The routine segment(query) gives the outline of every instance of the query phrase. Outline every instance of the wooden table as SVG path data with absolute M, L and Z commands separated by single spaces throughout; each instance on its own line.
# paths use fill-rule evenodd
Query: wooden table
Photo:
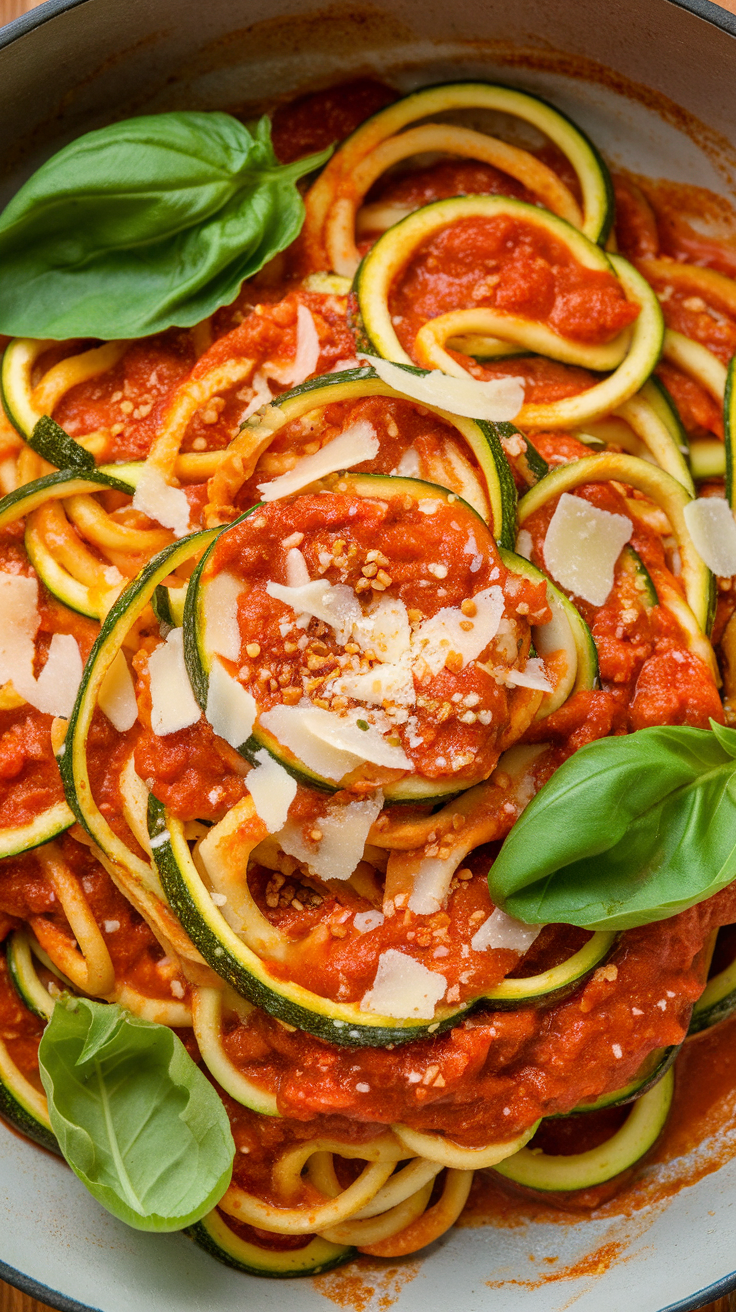
M 0 1281 L 0 1312 L 51 1312 L 48 1306 L 30 1298 Z M 41 0 L 0 0 L 0 26 L 16 18 L 34 8 Z M 702 1308 L 701 1312 L 736 1312 L 736 1293 Z M 736 15 L 736 0 L 721 0 L 722 7 Z

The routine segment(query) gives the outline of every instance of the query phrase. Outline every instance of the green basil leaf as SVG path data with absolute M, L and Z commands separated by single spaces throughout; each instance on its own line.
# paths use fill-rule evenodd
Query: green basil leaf
M 506 840 L 488 876 L 492 901 L 510 914 L 530 923 L 566 923 L 592 929 L 620 930 L 665 919 L 712 896 L 736 877 L 736 731 L 713 724 L 713 731 L 682 727 L 656 727 L 591 743 L 564 762 L 528 806 Z
M 117 339 L 151 334 L 172 326 L 192 326 L 235 298 L 242 282 L 293 241 L 301 227 L 305 211 L 296 180 L 324 164 L 331 150 L 285 165 L 279 164 L 272 147 L 269 120 L 263 117 L 252 132 L 228 113 L 183 111 L 133 118 L 85 134 L 54 155 L 25 183 L 0 216 L 0 334 L 49 338 L 90 337 Z
M 159 1232 L 179 1230 L 202 1217 L 216 1205 L 230 1182 L 235 1149 L 225 1108 L 213 1087 L 189 1056 L 180 1040 L 168 1027 L 138 1019 L 118 1005 L 68 997 L 58 1002 L 40 1043 L 39 1056 L 41 1076 L 48 1100 L 50 1119 L 64 1157 L 76 1175 L 105 1208 L 134 1228 Z
M 57 423 L 49 416 L 43 415 L 35 425 L 28 444 L 41 456 L 59 469 L 69 470 L 92 471 L 96 468 L 94 456 L 81 446 Z

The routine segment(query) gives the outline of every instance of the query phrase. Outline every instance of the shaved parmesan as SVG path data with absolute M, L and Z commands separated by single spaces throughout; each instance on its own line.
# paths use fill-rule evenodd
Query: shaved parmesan
M 378 966 L 373 986 L 364 996 L 361 1005 L 362 1009 L 399 1019 L 433 1019 L 436 1005 L 445 995 L 448 982 L 444 976 L 431 970 L 405 953 L 395 949 L 389 949 L 379 955 Z
M 152 652 L 148 661 L 152 704 L 151 715 L 151 725 L 155 736 L 166 736 L 196 723 L 201 713 L 189 681 L 183 654 L 183 629 L 174 628 L 163 643 Z
M 100 708 L 118 732 L 127 732 L 138 719 L 138 711 L 133 682 L 124 654 L 120 649 L 102 681 L 98 697 L 98 704 Z
M 728 503 L 721 497 L 707 497 L 694 500 L 684 507 L 684 516 L 687 528 L 697 551 L 708 568 L 718 577 L 730 577 L 736 574 L 736 521 Z
M 404 395 L 423 404 L 441 408 L 455 415 L 495 422 L 513 420 L 523 405 L 524 397 L 524 381 L 517 378 L 505 377 L 481 382 L 471 377 L 456 378 L 434 370 L 423 376 L 372 355 L 362 355 L 383 382 Z
M 297 310 L 297 333 L 296 350 L 291 381 L 291 387 L 301 385 L 317 368 L 320 352 L 320 343 L 316 325 L 313 316 L 308 308 L 300 303 Z
M 313 732 L 310 716 L 331 714 L 318 708 L 292 707 L 285 705 L 278 705 L 261 715 L 260 724 L 309 769 L 336 783 L 364 762 L 362 756 L 331 746 Z
M 379 450 L 379 441 L 372 424 L 365 420 L 352 425 L 314 454 L 301 458 L 293 469 L 271 481 L 259 484 L 258 489 L 264 502 L 270 502 L 294 493 L 331 473 L 346 469 L 375 457 Z
M 251 735 L 257 712 L 256 702 L 251 694 L 235 679 L 229 674 L 220 661 L 214 660 L 209 676 L 208 693 L 205 714 L 215 733 L 236 749 L 244 744 Z
M 553 687 L 546 674 L 543 661 L 537 658 L 529 658 L 523 671 L 512 668 L 507 670 L 505 674 L 505 683 L 513 685 L 546 692 L 553 692 Z
M 169 485 L 160 471 L 155 467 L 146 465 L 136 486 L 133 501 L 133 507 L 163 526 L 170 529 L 178 539 L 189 533 L 190 511 L 189 503 L 184 492 Z
M 27 685 L 33 680 L 34 641 L 40 622 L 38 607 L 38 584 L 36 579 L 0 572 L 0 612 L 3 622 L 0 628 L 0 686 L 10 680 L 21 697 L 27 695 L 19 686 L 20 681 Z
M 390 663 L 396 663 L 409 652 L 411 644 L 411 634 L 406 605 L 400 600 L 383 595 L 373 609 L 357 621 L 354 628 L 354 638 L 364 650 L 374 652 L 378 660 Z
M 416 693 L 412 672 L 407 664 L 386 664 L 378 664 L 369 671 L 344 674 L 329 682 L 329 693 L 349 697 L 368 704 L 381 705 L 387 703 L 403 706 L 410 706 L 416 704 Z
M 471 619 L 464 615 L 460 608 L 442 608 L 431 618 L 423 622 L 413 636 L 412 644 L 415 654 L 422 657 L 433 676 L 438 675 L 451 651 L 462 657 L 462 668 L 480 655 L 496 635 L 504 608 L 504 599 L 502 589 L 496 585 L 477 593 L 473 598 L 476 606 L 476 615 Z
M 492 913 L 479 928 L 471 941 L 471 948 L 477 952 L 489 949 L 506 950 L 525 953 L 534 942 L 541 931 L 543 925 L 529 925 L 514 918 L 497 908 Z
M 38 584 L 36 578 L 0 573 L 0 611 L 3 621 L 0 637 L 0 685 L 10 681 L 18 694 L 41 713 L 67 718 L 71 713 L 82 676 L 82 660 L 76 640 L 72 635 L 53 634 L 45 663 L 38 678 L 34 676 L 35 637 L 40 623 L 38 608 Z
M 54 634 L 51 640 L 46 662 L 33 686 L 17 690 L 34 706 L 43 713 L 68 718 L 71 714 L 82 677 L 83 663 L 76 639 L 72 635 Z
M 362 618 L 360 603 L 351 588 L 343 584 L 334 585 L 323 579 L 317 579 L 293 588 L 272 582 L 267 583 L 266 592 L 272 597 L 291 607 L 297 614 L 313 616 L 329 624 L 334 630 L 338 644 L 343 645 L 349 640 L 354 624 Z
M 303 586 L 311 581 L 309 572 L 304 555 L 297 547 L 292 547 L 287 551 L 286 562 L 286 571 L 287 585 L 292 588 Z
M 204 591 L 204 618 L 207 647 L 212 651 L 234 662 L 239 661 L 241 646 L 241 638 L 238 620 L 238 598 L 243 589 L 243 584 L 236 576 L 226 571 L 222 571 L 209 580 Z
M 461 849 L 458 853 L 445 858 L 435 857 L 426 857 L 421 859 L 413 881 L 412 891 L 408 901 L 408 909 L 418 915 L 432 915 L 441 909 L 448 895 L 453 875 L 464 855 Z
M 367 762 L 392 768 L 411 770 L 413 765 L 400 747 L 388 743 L 380 732 L 371 725 L 364 731 L 357 726 L 355 720 L 318 707 L 278 705 L 260 716 L 260 724 L 305 764 L 307 768 L 335 782 L 359 766 Z
M 319 817 L 317 826 L 322 835 L 316 847 L 305 841 L 301 827 L 291 822 L 283 828 L 277 839 L 282 850 L 307 865 L 312 872 L 323 879 L 348 880 L 363 857 L 370 828 L 383 808 L 383 795 L 380 790 L 371 796 L 344 806 L 329 802 L 326 814 Z
M 553 577 L 563 588 L 595 606 L 604 605 L 613 585 L 615 564 L 623 547 L 631 536 L 633 525 L 628 517 L 603 510 L 578 497 L 563 492 L 549 524 L 544 544 L 544 556 L 546 567 Z
M 518 533 L 516 541 L 515 550 L 517 554 L 530 561 L 533 549 L 533 541 L 531 533 L 525 529 L 521 529 Z
M 256 767 L 248 774 L 246 783 L 258 815 L 271 835 L 282 829 L 287 820 L 288 810 L 296 794 L 298 782 L 263 748 L 255 754 Z
M 254 376 L 252 381 L 253 391 L 253 396 L 242 413 L 240 421 L 242 423 L 263 406 L 271 402 L 273 395 L 271 390 L 262 372 L 258 371 Z

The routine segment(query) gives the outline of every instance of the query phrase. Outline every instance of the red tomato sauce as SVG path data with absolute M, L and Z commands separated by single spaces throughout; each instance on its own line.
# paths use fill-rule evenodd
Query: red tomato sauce
M 627 300 L 612 273 L 585 268 L 574 259 L 567 247 L 533 224 L 506 215 L 492 218 L 462 218 L 427 239 L 414 253 L 409 264 L 392 286 L 388 304 L 401 345 L 411 354 L 416 333 L 425 321 L 456 309 L 489 306 L 498 311 L 544 323 L 560 335 L 580 343 L 599 344 L 611 341 L 636 318 L 639 309 Z
M 290 502 L 268 504 L 220 538 L 204 578 L 228 569 L 249 584 L 239 598 L 238 613 L 242 642 L 238 679 L 253 693 L 261 712 L 278 703 L 296 704 L 305 695 L 321 706 L 320 688 L 326 677 L 347 665 L 330 631 L 315 632 L 320 621 L 309 626 L 315 637 L 299 647 L 299 630 L 291 628 L 283 637 L 278 626 L 294 623 L 291 608 L 266 593 L 268 581 L 286 582 L 286 557 L 294 534 L 305 534 L 299 545 L 312 578 L 321 576 L 371 597 L 374 580 L 383 594 L 402 599 L 416 625 L 446 607 L 454 607 L 494 584 L 504 591 L 507 615 L 520 642 L 529 642 L 526 615 L 546 617 L 546 603 L 539 587 L 508 576 L 485 524 L 456 503 L 432 502 L 433 514 L 423 513 L 407 487 L 406 497 L 384 501 L 351 495 L 348 487 L 325 498 L 308 494 Z M 396 721 L 396 734 L 418 773 L 427 778 L 486 777 L 492 769 L 520 706 L 529 699 L 497 683 L 493 675 L 475 665 L 420 675 L 415 713 Z M 454 694 L 477 696 L 475 720 L 460 712 Z M 379 550 L 386 566 L 372 578 L 368 555 Z M 333 708 L 331 697 L 326 706 L 344 712 L 355 699 L 338 698 L 341 706 Z M 495 639 L 488 661 L 503 660 Z M 490 713 L 490 724 L 482 723 L 481 712 Z M 251 643 L 259 650 L 251 657 L 246 649 Z
M 736 890 L 732 888 L 666 921 L 623 932 L 608 962 L 569 998 L 551 1007 L 478 1013 L 446 1034 L 388 1050 L 335 1048 L 299 1031 L 290 1032 L 263 1013 L 252 1013 L 244 1036 L 230 1032 L 227 1051 L 247 1075 L 275 1090 L 283 1116 L 320 1127 L 312 1118 L 334 1114 L 383 1125 L 401 1120 L 421 1130 L 445 1132 L 456 1142 L 475 1147 L 518 1134 L 540 1117 L 569 1112 L 578 1102 L 618 1089 L 634 1078 L 652 1049 L 680 1043 L 686 1032 L 692 1005 L 702 991 L 706 974 L 702 951 L 711 930 L 736 918 Z M 258 1150 L 253 1145 L 246 1169 Z
M 334 402 L 286 424 L 280 429 L 237 496 L 237 507 L 244 510 L 260 499 L 259 484 L 267 482 L 292 468 L 299 458 L 313 454 L 353 425 L 363 422 L 369 423 L 380 443 L 377 456 L 351 466 L 352 472 L 392 474 L 402 467 L 399 463 L 411 447 L 415 460 L 417 477 L 438 482 L 469 499 L 468 487 L 460 471 L 470 465 L 471 476 L 478 480 L 476 497 L 485 502 L 484 483 L 476 457 L 457 429 L 431 412 L 408 401 L 383 397 L 366 397 L 358 400 Z
M 374 78 L 364 77 L 345 82 L 289 101 L 277 107 L 272 117 L 272 139 L 279 161 L 287 163 L 321 150 L 345 138 L 371 116 L 397 99 L 398 95 L 394 89 Z

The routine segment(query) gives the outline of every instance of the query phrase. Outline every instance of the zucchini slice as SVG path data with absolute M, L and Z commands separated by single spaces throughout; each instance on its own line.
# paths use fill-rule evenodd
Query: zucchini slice
M 692 475 L 688 464 L 689 446 L 676 426 L 673 413 L 651 378 L 636 396 L 632 397 L 621 406 L 617 413 L 628 423 L 660 467 L 679 481 L 694 496 L 695 490 Z
M 606 166 L 594 145 L 572 121 L 545 101 L 527 92 L 497 84 L 470 81 L 441 84 L 414 92 L 377 113 L 360 126 L 340 147 L 309 192 L 306 204 L 305 235 L 309 243 L 319 242 L 330 210 L 350 186 L 350 178 L 369 154 L 413 123 L 462 110 L 484 110 L 511 115 L 531 125 L 546 136 L 563 152 L 575 171 L 583 200 L 582 230 L 591 241 L 604 244 L 612 226 L 614 214 L 614 197 L 612 183 Z
M 26 1078 L 12 1060 L 4 1043 L 0 1039 L 0 1115 L 25 1136 L 47 1149 L 61 1155 L 56 1137 L 51 1127 L 45 1095 L 37 1090 Z
M 645 1061 L 637 1074 L 631 1081 L 621 1088 L 603 1095 L 591 1102 L 581 1102 L 569 1113 L 547 1119 L 563 1119 L 567 1116 L 575 1116 L 608 1108 L 625 1105 L 638 1099 L 662 1079 L 673 1064 L 680 1050 L 680 1044 L 654 1050 Z
M 206 577 L 204 573 L 214 546 L 214 541 L 193 571 L 187 589 L 184 611 L 184 652 L 191 684 L 199 705 L 206 709 L 212 657 L 207 645 L 205 614 Z M 317 486 L 347 490 L 362 497 L 388 499 L 407 493 L 417 501 L 446 501 L 483 522 L 477 512 L 457 495 L 438 485 L 419 480 L 387 475 L 347 473 L 330 477 Z M 331 793 L 338 791 L 340 786 L 310 769 L 276 739 L 264 726 L 257 722 L 249 739 L 237 749 L 245 759 L 254 762 L 255 754 L 264 748 L 292 775 L 307 786 Z M 409 775 L 383 787 L 387 801 L 397 802 L 442 800 L 458 792 L 457 780 L 451 777 L 444 781 L 431 780 Z M 235 521 L 215 532 L 224 534 L 250 516 L 258 507 L 253 507 Z
M 632 582 L 646 609 L 651 609 L 659 604 L 659 598 L 651 577 L 642 560 L 634 548 L 627 544 L 623 549 L 620 560 L 620 566 L 622 571 Z
M 567 667 L 553 693 L 545 695 L 536 717 L 539 721 L 558 709 L 577 691 L 595 689 L 599 684 L 599 671 L 597 649 L 590 629 L 578 611 L 561 590 L 556 587 L 541 570 L 519 555 L 502 550 L 500 554 L 508 568 L 535 581 L 545 581 L 547 586 L 547 601 L 553 614 L 552 622 L 544 626 L 532 627 L 532 638 L 535 648 L 543 658 L 561 651 L 565 653 Z
M 622 1127 L 602 1145 L 588 1151 L 570 1155 L 553 1155 L 527 1147 L 493 1167 L 499 1174 L 519 1184 L 541 1191 L 569 1191 L 590 1188 L 608 1181 L 637 1163 L 651 1149 L 663 1130 L 671 1105 L 674 1088 L 674 1073 L 671 1068 L 657 1084 L 637 1100 Z
M 485 1004 L 497 1009 L 512 1009 L 522 1005 L 551 1005 L 581 985 L 610 953 L 616 935 L 605 932 L 595 933 L 571 959 L 537 976 L 505 979 L 484 994 L 456 1007 L 438 1006 L 433 1020 L 419 1023 L 410 1019 L 398 1019 L 363 1010 L 356 1004 L 338 1003 L 271 973 L 266 962 L 242 942 L 215 904 L 194 862 L 182 825 L 152 795 L 149 800 L 149 825 L 152 847 L 162 884 L 172 910 L 202 957 L 235 991 L 280 1020 L 340 1046 L 384 1047 L 426 1037 L 453 1027 L 475 1007 Z
M 250 1275 L 278 1278 L 320 1274 L 343 1264 L 357 1256 L 357 1250 L 353 1247 L 332 1243 L 320 1237 L 314 1237 L 301 1248 L 269 1249 L 248 1241 L 236 1234 L 218 1209 L 214 1210 L 184 1232 L 218 1261 Z
M 131 494 L 134 490 L 131 485 L 98 469 L 81 474 L 78 470 L 61 470 L 44 476 L 20 487 L 0 499 L 0 530 L 5 528 L 51 500 L 56 500 L 84 493 L 94 493 L 107 488 Z
M 415 350 L 422 357 L 414 362 L 402 346 L 394 328 L 389 307 L 391 285 L 416 252 L 433 234 L 457 221 L 474 217 L 490 219 L 506 216 L 537 227 L 566 247 L 582 267 L 611 274 L 619 272 L 604 251 L 563 219 L 533 205 L 505 196 L 460 196 L 427 204 L 391 227 L 378 239 L 359 265 L 353 288 L 360 316 L 355 326 L 359 347 L 395 362 L 418 363 L 463 378 L 468 372 L 446 352 L 445 342 L 469 335 L 492 339 L 491 351 L 499 341 L 570 364 L 601 371 L 617 369 L 625 359 L 631 334 L 628 330 L 606 345 L 584 346 L 561 336 L 540 322 L 482 307 L 458 310 L 427 322 L 416 337 Z
M 688 1033 L 688 1037 L 698 1034 L 726 1019 L 736 1011 L 736 959 L 709 980 L 703 992 L 693 1007 Z
M 107 858 L 127 871 L 134 881 L 156 897 L 161 898 L 161 890 L 151 865 L 134 854 L 114 832 L 94 801 L 88 771 L 86 743 L 100 688 L 131 627 L 142 613 L 160 583 L 181 564 L 205 550 L 217 534 L 218 530 L 203 530 L 171 545 L 156 555 L 128 586 L 108 613 L 86 663 L 76 701 L 70 717 L 65 741 L 57 757 L 68 804 L 76 818 Z
M 221 1023 L 222 1003 L 221 990 L 213 988 L 201 987 L 193 991 L 192 1015 L 194 1032 L 203 1062 L 221 1087 L 236 1101 L 262 1115 L 280 1116 L 275 1096 L 244 1076 L 230 1060 L 222 1047 Z M 251 1008 L 240 996 L 238 1000 L 240 1008 Z
M 0 372 L 0 386 L 3 406 L 8 419 L 19 434 L 27 440 L 41 416 L 34 408 L 31 401 L 32 390 L 31 379 L 34 365 L 43 353 L 56 343 L 49 340 L 40 340 L 24 338 L 17 338 L 9 342 L 4 352 Z
M 617 480 L 642 492 L 663 509 L 669 520 L 680 552 L 682 567 L 682 579 L 688 603 L 703 633 L 707 632 L 711 601 L 711 575 L 694 548 L 683 517 L 683 510 L 692 498 L 686 489 L 669 474 L 648 462 L 633 456 L 614 453 L 603 453 L 584 457 L 552 471 L 521 498 L 518 508 L 519 528 L 542 506 L 562 494 L 588 483 Z
M 508 547 L 513 544 L 515 530 L 516 494 L 508 464 L 499 439 L 517 431 L 511 425 L 464 418 L 430 405 L 424 405 L 424 409 L 436 414 L 459 433 L 475 456 L 486 487 L 494 537 Z M 276 417 L 280 426 L 333 403 L 350 401 L 372 396 L 407 399 L 382 381 L 370 365 L 361 368 L 321 376 L 281 395 L 244 425 L 255 436 L 262 429 L 264 433 L 274 429 Z M 412 368 L 411 372 L 424 376 L 427 370 Z M 534 471 L 541 477 L 541 466 L 536 462 Z M 463 498 L 472 502 L 472 496 Z
M 41 982 L 34 967 L 28 935 L 24 930 L 15 930 L 8 938 L 6 946 L 6 961 L 10 978 L 17 992 L 27 1009 L 40 1019 L 49 1020 L 54 1010 L 54 1001 Z
M 727 444 L 717 439 L 709 439 L 705 438 L 692 441 L 690 445 L 690 466 L 693 478 L 696 483 L 711 479 L 726 478 L 729 457 Z M 733 487 L 733 474 L 731 474 L 727 498 L 733 509 L 734 492 Z M 731 439 L 731 447 L 733 450 L 733 443 Z
M 74 815 L 65 801 L 59 801 L 48 808 L 42 813 L 26 824 L 12 827 L 4 827 L 0 829 L 0 859 L 21 854 L 43 845 L 69 828 L 74 822 Z

